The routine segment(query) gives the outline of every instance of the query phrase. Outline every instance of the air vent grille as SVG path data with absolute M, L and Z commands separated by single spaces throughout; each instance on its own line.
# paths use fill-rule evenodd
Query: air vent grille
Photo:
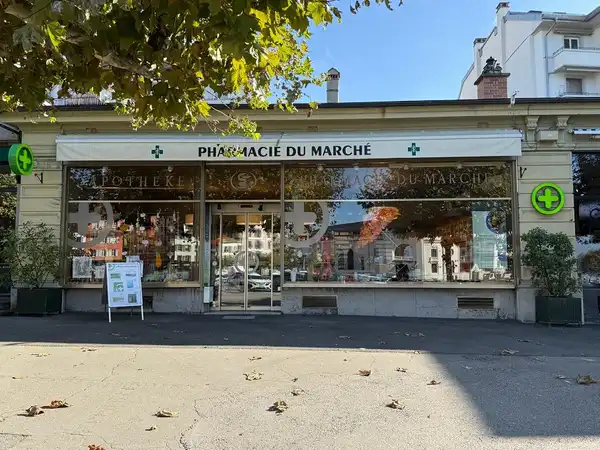
M 478 297 L 457 297 L 458 309 L 488 310 L 494 310 L 494 298 Z
M 318 296 L 302 296 L 302 308 L 337 308 L 337 296 L 333 295 L 322 295 Z

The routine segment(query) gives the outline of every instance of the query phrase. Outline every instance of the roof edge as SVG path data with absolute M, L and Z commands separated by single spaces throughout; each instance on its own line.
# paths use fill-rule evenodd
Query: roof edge
M 338 109 L 408 107 L 459 106 L 499 105 L 510 104 L 510 98 L 504 98 L 500 99 L 457 99 L 423 100 L 381 101 L 368 101 L 329 103 L 319 103 L 319 109 Z M 600 103 L 600 96 L 596 97 L 551 97 L 529 98 L 515 98 L 516 104 L 577 104 Z M 114 110 L 114 105 L 108 104 L 99 104 L 97 105 L 80 105 L 58 106 L 53 109 L 56 111 L 71 112 L 84 111 L 95 112 Z M 293 106 L 300 110 L 312 109 L 309 103 L 298 103 Z M 218 110 L 227 110 L 231 109 L 231 105 L 227 104 L 214 104 L 213 107 Z M 233 110 L 252 110 L 248 105 L 242 104 Z M 271 104 L 267 110 L 274 110 L 278 109 L 277 105 Z M 52 107 L 36 111 L 39 112 L 52 110 Z M 18 112 L 37 112 L 20 109 Z

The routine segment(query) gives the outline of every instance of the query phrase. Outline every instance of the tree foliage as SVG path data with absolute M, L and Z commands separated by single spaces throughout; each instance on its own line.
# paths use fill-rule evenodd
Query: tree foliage
M 19 284 L 29 288 L 41 288 L 49 281 L 60 280 L 60 270 L 61 248 L 53 228 L 43 223 L 37 224 L 30 222 L 25 222 L 16 229 L 4 229 L 0 238 L 0 258 L 9 265 L 10 271 L 2 275 L 1 284 L 6 285 Z
M 341 19 L 342 11 L 329 0 L 0 0 L 0 112 L 21 107 L 34 111 L 45 103 L 53 105 L 48 91 L 60 85 L 59 97 L 69 97 L 75 94 L 110 92 L 119 112 L 131 115 L 136 128 L 152 122 L 162 128 L 192 129 L 202 119 L 211 120 L 211 107 L 206 101 L 208 92 L 232 99 L 232 108 L 243 102 L 256 109 L 267 108 L 272 99 L 282 110 L 293 111 L 294 105 L 310 83 L 323 83 L 323 77 L 314 73 L 308 54 L 308 41 L 313 26 L 326 26 Z M 240 116 L 233 117 L 226 112 L 230 132 L 242 130 L 247 134 L 256 135 L 256 125 Z M 392 7 L 392 0 L 360 0 L 349 6 L 352 13 L 373 3 Z
M 538 295 L 556 297 L 569 297 L 577 291 L 578 285 L 575 275 L 577 265 L 577 261 L 574 255 L 574 245 L 565 233 L 551 233 L 538 227 L 522 235 L 525 246 L 522 257 L 523 264 L 531 268 L 533 286 L 538 290 Z

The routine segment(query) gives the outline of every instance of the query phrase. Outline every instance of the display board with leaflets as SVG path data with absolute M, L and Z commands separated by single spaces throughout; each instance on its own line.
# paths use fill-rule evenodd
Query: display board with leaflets
M 108 314 L 109 323 L 111 320 L 111 308 L 134 307 L 140 307 L 142 321 L 144 320 L 143 301 L 140 264 L 135 262 L 129 262 L 107 263 L 105 273 L 105 294 L 107 298 Z

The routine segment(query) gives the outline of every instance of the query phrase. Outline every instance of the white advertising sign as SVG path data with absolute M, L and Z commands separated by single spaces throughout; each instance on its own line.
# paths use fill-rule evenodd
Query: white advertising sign
M 107 263 L 105 273 L 106 291 L 108 299 L 108 308 L 109 322 L 111 322 L 111 308 L 130 307 L 140 307 L 142 320 L 144 319 L 143 312 L 143 297 L 142 293 L 140 265 L 138 262 L 121 262 L 117 263 Z
M 521 134 L 514 130 L 498 130 L 486 131 L 475 130 L 467 132 L 452 131 L 421 133 L 382 132 L 315 133 L 264 135 L 258 140 L 239 137 L 222 137 L 214 135 L 187 134 L 171 135 L 165 134 L 143 135 L 136 134 L 112 135 L 61 135 L 57 137 L 57 161 L 149 161 L 161 162 L 176 161 L 232 161 L 231 152 L 235 151 L 244 156 L 238 160 L 244 162 L 331 160 L 408 159 L 495 157 L 512 157 L 521 155 Z

